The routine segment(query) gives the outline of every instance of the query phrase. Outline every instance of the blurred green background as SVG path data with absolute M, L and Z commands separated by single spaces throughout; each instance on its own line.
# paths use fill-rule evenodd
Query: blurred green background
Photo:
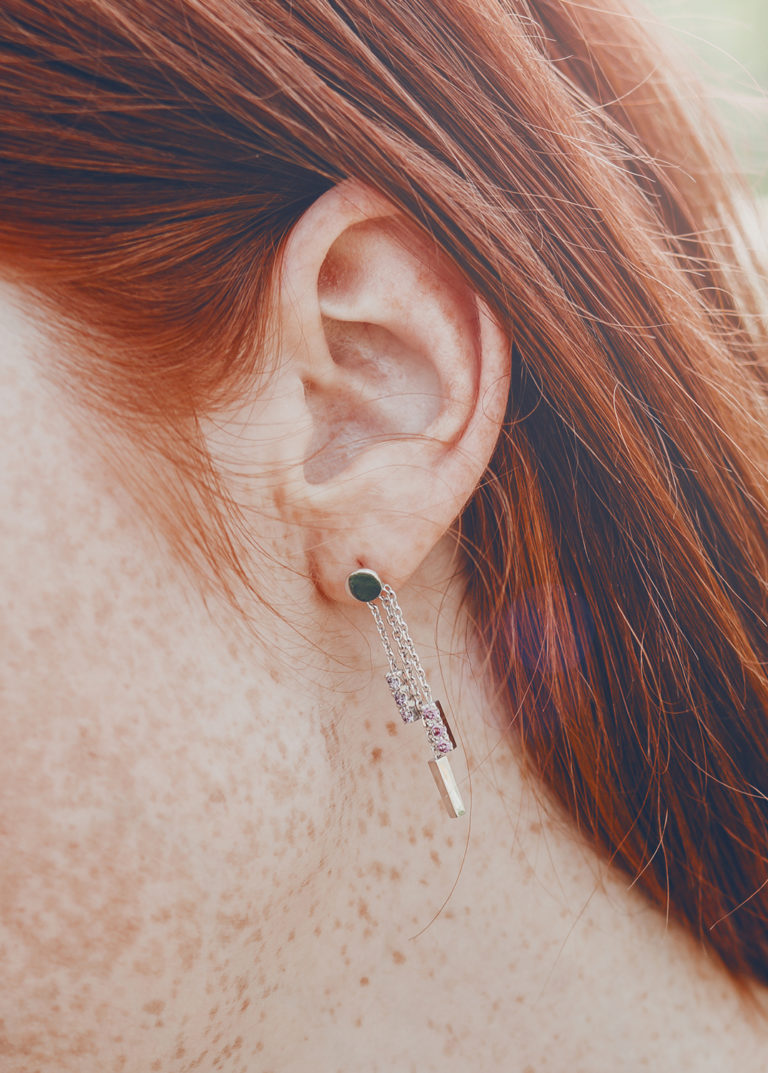
M 768 0 L 645 0 L 651 8 L 669 27 L 669 38 L 682 52 L 693 53 L 695 66 L 719 112 L 744 167 L 758 192 L 764 196 L 768 196 Z

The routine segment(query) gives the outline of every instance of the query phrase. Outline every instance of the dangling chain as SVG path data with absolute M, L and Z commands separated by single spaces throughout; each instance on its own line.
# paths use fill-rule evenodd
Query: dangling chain
M 380 595 L 390 633 L 399 656 L 399 664 L 381 614 L 375 601 L 367 602 L 372 614 L 389 663 L 389 671 L 386 678 L 402 718 L 407 724 L 422 719 L 426 727 L 428 740 L 436 760 L 455 749 L 455 743 L 440 705 L 434 701 L 423 667 L 416 651 L 394 591 L 388 584 L 382 587 Z
M 402 659 L 406 667 L 410 683 L 415 678 L 417 683 L 416 690 L 421 693 L 425 704 L 431 704 L 433 699 L 422 664 L 417 654 L 394 591 L 388 584 L 382 588 L 381 600 L 385 608 L 387 620 L 390 626 Z

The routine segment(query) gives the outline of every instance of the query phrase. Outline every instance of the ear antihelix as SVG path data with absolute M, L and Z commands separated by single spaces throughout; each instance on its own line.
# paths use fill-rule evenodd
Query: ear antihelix
M 425 672 L 415 648 L 394 590 L 382 582 L 376 571 L 362 566 L 346 578 L 346 590 L 352 598 L 367 604 L 371 612 L 389 664 L 386 680 L 403 721 L 409 723 L 421 721 L 426 731 L 427 740 L 433 754 L 429 767 L 449 815 L 455 819 L 465 813 L 465 807 L 448 756 L 457 746 L 441 704 L 434 699 Z

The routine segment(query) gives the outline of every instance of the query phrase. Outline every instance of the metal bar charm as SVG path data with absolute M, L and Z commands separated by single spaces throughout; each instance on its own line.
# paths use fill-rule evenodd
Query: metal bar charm
M 429 766 L 443 801 L 451 818 L 457 818 L 465 814 L 465 809 L 459 789 L 448 757 L 444 756 L 437 759 L 429 760 Z

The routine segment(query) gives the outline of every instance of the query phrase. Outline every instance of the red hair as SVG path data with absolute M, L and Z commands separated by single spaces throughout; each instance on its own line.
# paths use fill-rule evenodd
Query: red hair
M 716 954 L 736 979 L 768 981 L 768 538 L 766 343 L 762 283 L 746 260 L 733 197 L 745 194 L 716 162 L 727 158 L 691 88 L 669 75 L 660 47 L 622 0 L 604 0 L 600 10 L 558 0 L 476 0 L 471 4 L 347 0 L 241 3 L 236 0 L 63 0 L 43 8 L 34 0 L 6 0 L 0 11 L 0 254 L 7 269 L 36 291 L 80 342 L 79 390 L 138 431 L 178 465 L 194 506 L 186 536 L 201 543 L 225 584 L 239 569 L 232 517 L 216 500 L 217 474 L 196 433 L 196 419 L 230 398 L 252 369 L 276 258 L 297 217 L 331 184 L 352 176 L 378 189 L 448 251 L 515 340 L 508 418 L 487 474 L 459 522 L 469 602 L 525 757 L 588 838 Z

